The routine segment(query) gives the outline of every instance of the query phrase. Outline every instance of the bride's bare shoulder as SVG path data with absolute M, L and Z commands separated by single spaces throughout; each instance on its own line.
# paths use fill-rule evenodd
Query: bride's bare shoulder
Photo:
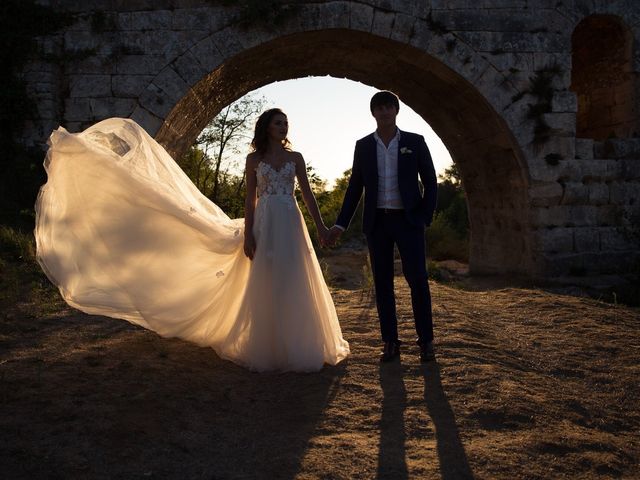
M 247 155 L 246 160 L 247 166 L 256 166 L 259 162 L 261 157 L 257 151 L 253 151 L 255 152 L 251 152 Z
M 288 151 L 287 153 L 288 159 L 289 161 L 293 161 L 296 165 L 304 165 L 304 159 L 301 153 L 296 151 Z

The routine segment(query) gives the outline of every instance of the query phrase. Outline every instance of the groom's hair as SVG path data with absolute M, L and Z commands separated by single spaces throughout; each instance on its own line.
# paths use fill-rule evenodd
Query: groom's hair
M 399 100 L 397 96 L 393 93 L 389 91 L 378 91 L 371 99 L 370 104 L 370 108 L 372 115 L 375 108 L 381 106 L 386 106 L 390 105 L 395 107 L 397 112 L 399 109 Z

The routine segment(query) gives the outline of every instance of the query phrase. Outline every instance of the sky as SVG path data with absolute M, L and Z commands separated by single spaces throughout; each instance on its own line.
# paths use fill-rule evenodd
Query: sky
M 352 167 L 354 142 L 375 130 L 375 121 L 369 110 L 369 102 L 376 89 L 358 82 L 326 76 L 327 77 L 310 77 L 273 83 L 256 90 L 252 94 L 266 97 L 267 108 L 279 107 L 287 114 L 289 125 L 289 138 L 295 150 L 301 152 L 307 164 L 311 165 L 319 176 L 328 181 L 328 187 L 332 186 L 335 179 L 341 177 L 344 171 Z M 452 163 L 451 156 L 442 142 L 426 122 L 409 107 L 401 102 L 397 123 L 399 128 L 424 135 L 432 156 L 437 175 L 443 173 Z

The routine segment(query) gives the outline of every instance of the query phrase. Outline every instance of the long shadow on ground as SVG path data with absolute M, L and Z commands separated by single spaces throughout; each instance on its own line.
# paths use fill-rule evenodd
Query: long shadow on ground
M 62 478 L 293 478 L 299 473 L 301 461 L 317 422 L 338 386 L 345 367 L 329 367 L 317 374 L 256 374 L 219 359 L 210 349 L 197 347 L 178 340 L 168 340 L 116 320 L 85 316 L 80 323 L 75 316 L 53 318 L 23 334 L 20 344 L 5 343 L 0 349 L 0 407 L 0 477 L 13 479 Z

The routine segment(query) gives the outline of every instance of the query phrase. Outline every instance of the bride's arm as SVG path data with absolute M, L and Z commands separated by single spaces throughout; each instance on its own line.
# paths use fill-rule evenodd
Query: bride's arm
M 253 227 L 256 202 L 256 188 L 255 155 L 257 154 L 250 154 L 247 156 L 245 169 L 246 181 L 245 216 L 244 222 L 245 224 L 244 237 L 244 254 L 251 259 L 253 259 L 256 247 L 256 243 L 253 233 Z
M 304 202 L 315 223 L 319 235 L 323 244 L 328 230 L 324 224 L 314 195 L 311 189 L 308 178 L 305 163 L 302 155 L 296 152 L 296 157 L 295 161 L 296 169 L 296 175 Z

